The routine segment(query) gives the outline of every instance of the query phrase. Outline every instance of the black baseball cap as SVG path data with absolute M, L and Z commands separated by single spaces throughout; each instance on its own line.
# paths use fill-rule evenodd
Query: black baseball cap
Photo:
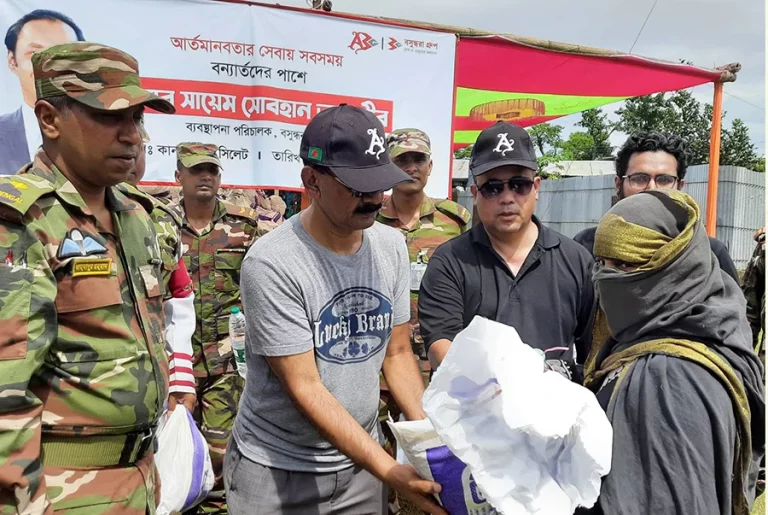
M 300 156 L 305 162 L 329 168 L 343 184 L 361 193 L 369 193 L 389 190 L 396 185 L 413 179 L 392 163 L 386 148 L 385 132 L 381 121 L 371 112 L 345 104 L 319 112 L 305 128 L 301 142 Z
M 528 133 L 520 126 L 503 121 L 499 121 L 481 132 L 472 150 L 469 168 L 475 177 L 479 176 L 499 167 L 507 165 L 519 165 L 537 172 L 538 168 L 534 146 Z

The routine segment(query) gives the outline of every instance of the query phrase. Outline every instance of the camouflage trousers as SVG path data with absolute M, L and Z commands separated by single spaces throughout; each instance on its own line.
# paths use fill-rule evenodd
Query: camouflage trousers
M 43 471 L 46 482 L 46 494 L 56 513 L 90 515 L 94 514 L 105 515 L 115 514 L 126 515 L 154 515 L 156 506 L 160 501 L 159 476 L 155 465 L 154 454 L 150 453 L 133 465 L 125 467 L 105 467 L 73 468 L 45 465 Z M 0 491 L 0 515 L 15 515 L 19 513 L 11 491 Z M 38 513 L 35 507 L 22 513 Z M 98 453 L 99 449 L 91 451 Z
M 208 497 L 198 506 L 186 513 L 226 514 L 227 510 L 223 477 L 223 465 L 227 446 L 235 421 L 237 410 L 244 386 L 244 379 L 235 371 L 220 375 L 203 378 L 197 378 L 197 404 L 193 415 L 209 447 L 210 455 L 215 478 L 214 486 Z

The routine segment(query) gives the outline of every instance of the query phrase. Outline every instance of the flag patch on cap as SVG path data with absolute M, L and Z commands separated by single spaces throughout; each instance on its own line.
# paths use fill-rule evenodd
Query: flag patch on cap
M 315 147 L 310 147 L 308 153 L 308 158 L 317 161 L 322 161 L 323 152 L 321 148 Z

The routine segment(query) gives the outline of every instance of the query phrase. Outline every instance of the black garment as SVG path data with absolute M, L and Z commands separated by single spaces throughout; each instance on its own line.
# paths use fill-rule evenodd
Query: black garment
M 652 190 L 628 197 L 615 205 L 601 223 L 596 244 L 603 256 L 632 262 L 631 255 L 655 256 L 636 271 L 623 272 L 607 266 L 596 268 L 592 276 L 612 335 L 598 353 L 596 369 L 608 371 L 596 395 L 613 427 L 613 460 L 611 472 L 603 480 L 598 507 L 591 514 L 625 513 L 632 515 L 678 514 L 731 515 L 734 499 L 753 503 L 758 463 L 764 453 L 765 431 L 765 407 L 762 368 L 752 348 L 743 295 L 735 282 L 717 266 L 695 202 L 687 195 L 674 190 Z M 687 358 L 685 352 L 661 351 L 644 355 L 620 368 L 602 367 L 610 356 L 617 358 L 641 344 L 660 339 L 683 350 L 685 340 L 699 343 L 725 363 L 720 369 L 733 370 L 735 380 L 721 382 L 710 369 Z M 645 228 L 656 236 L 619 240 L 627 229 L 615 221 Z M 744 402 L 750 413 L 737 423 L 734 406 Z M 735 442 L 745 445 L 744 431 L 751 436 L 751 446 L 736 454 Z M 734 480 L 734 463 L 740 478 Z
M 739 284 L 740 282 L 737 271 L 726 246 L 720 241 L 715 238 L 709 237 L 710 246 L 718 261 L 720 268 L 731 277 Z M 584 230 L 575 235 L 573 240 L 585 247 L 593 255 L 595 235 L 597 228 L 593 227 Z
M 539 228 L 539 236 L 518 274 L 514 276 L 505 262 L 495 251 L 482 224 L 438 247 L 431 258 L 421 284 L 418 304 L 420 329 L 427 348 L 440 339 L 453 340 L 477 315 L 515 327 L 523 341 L 532 347 L 545 351 L 547 359 L 560 359 L 572 363 L 574 359 L 574 343 L 579 364 L 584 362 L 591 340 L 591 318 L 594 300 L 594 290 L 591 279 L 592 259 L 588 252 L 570 239 L 544 226 L 534 216 L 533 220 Z

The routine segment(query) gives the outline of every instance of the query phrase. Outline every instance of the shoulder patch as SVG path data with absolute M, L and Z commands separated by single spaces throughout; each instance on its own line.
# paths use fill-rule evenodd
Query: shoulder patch
M 470 222 L 471 214 L 468 210 L 461 205 L 448 199 L 444 199 L 435 202 L 435 208 L 445 214 L 449 215 L 462 225 L 466 225 Z
M 14 212 L 23 216 L 37 200 L 44 195 L 55 191 L 54 185 L 44 179 L 30 175 L 0 176 L 0 205 L 9 208 L 2 211 L 6 217 Z
M 120 183 L 116 188 L 130 198 L 138 202 L 147 207 L 147 202 L 151 203 L 152 209 L 159 209 L 171 216 L 176 224 L 180 226 L 182 225 L 182 221 L 181 214 L 171 205 L 164 202 L 150 194 L 143 191 L 127 183 Z
M 227 212 L 227 214 L 238 217 L 247 219 L 255 223 L 257 220 L 257 215 L 254 209 L 249 207 L 238 206 L 227 202 L 223 202 Z

